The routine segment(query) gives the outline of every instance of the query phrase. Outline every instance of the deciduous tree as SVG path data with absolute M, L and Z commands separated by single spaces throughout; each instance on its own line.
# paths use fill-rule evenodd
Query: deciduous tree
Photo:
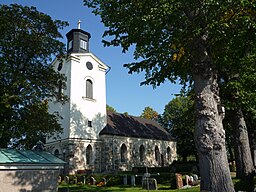
M 234 135 L 230 136 L 233 140 L 234 151 L 236 164 L 236 176 L 241 179 L 245 183 L 247 183 L 247 190 L 252 191 L 253 189 L 253 178 L 255 169 L 253 163 L 250 146 L 247 125 L 244 114 L 248 114 L 254 109 L 256 105 L 255 98 L 255 92 L 256 86 L 255 79 L 256 75 L 254 71 L 255 71 L 255 67 L 250 67 L 250 63 L 246 61 L 246 69 L 237 69 L 236 74 L 232 76 L 232 73 L 222 73 L 222 77 L 221 90 L 222 101 L 226 108 L 226 114 L 225 125 L 232 125 L 230 126 L 226 126 L 227 131 L 228 131 Z M 250 122 L 253 120 L 247 117 L 247 121 Z
M 55 132 L 60 132 L 61 128 L 57 121 L 59 118 L 58 114 L 48 114 L 48 100 L 52 98 L 59 98 L 58 88 L 60 83 L 65 87 L 65 77 L 56 72 L 49 64 L 53 56 L 59 55 L 63 54 L 65 48 L 63 43 L 59 41 L 61 34 L 57 31 L 68 24 L 58 20 L 53 21 L 50 16 L 40 12 L 34 7 L 23 6 L 15 4 L 9 5 L 0 5 L 0 72 L 0 133 L 1 147 L 5 147 L 9 144 L 14 145 L 22 145 L 28 148 L 32 147 L 36 141 L 50 135 Z M 62 102 L 65 102 L 67 98 L 61 95 Z
M 191 155 L 196 157 L 196 151 L 194 139 L 195 122 L 194 107 L 194 100 L 190 97 L 186 96 L 177 96 L 177 97 L 170 101 L 165 107 L 164 112 L 161 116 L 161 123 L 172 135 L 172 136 L 176 138 L 177 142 L 177 153 L 181 156 L 183 161 L 187 161 L 187 157 Z
M 148 106 L 149 107 L 145 107 L 141 115 L 140 116 L 140 117 L 153 120 L 157 121 L 158 119 L 159 114 L 152 108 Z
M 223 127 L 222 121 L 224 117 L 224 111 L 221 105 L 219 94 L 218 79 L 218 71 L 225 66 L 219 65 L 216 61 L 222 45 L 226 43 L 226 38 L 236 38 L 229 35 L 231 30 L 227 28 L 230 21 L 236 20 L 239 25 L 243 26 L 243 30 L 251 24 L 252 20 L 245 20 L 248 16 L 235 11 L 235 17 L 226 18 L 230 10 L 237 7 L 244 9 L 255 8 L 255 2 L 243 0 L 232 1 L 204 0 L 206 1 L 193 0 L 189 1 L 181 0 L 176 1 L 168 0 L 141 0 L 135 1 L 97 0 L 84 0 L 86 6 L 93 8 L 93 12 L 101 16 L 102 21 L 107 28 L 103 35 L 105 37 L 111 37 L 103 41 L 106 46 L 121 46 L 125 53 L 131 45 L 135 45 L 134 59 L 140 58 L 137 62 L 126 64 L 130 73 L 145 71 L 145 81 L 141 84 L 149 84 L 156 86 L 167 80 L 174 82 L 179 78 L 182 84 L 192 79 L 195 93 L 195 112 L 196 120 L 195 139 L 198 152 L 201 180 L 200 189 L 207 191 L 215 191 L 230 192 L 234 191 L 227 160 L 225 142 L 225 133 Z M 235 63 L 231 68 L 239 67 L 239 63 Z M 237 49 L 241 50 L 244 47 L 238 46 Z M 231 28 L 236 31 L 242 28 Z
M 116 112 L 116 109 L 111 106 L 107 105 L 106 106 L 107 111 L 114 112 Z

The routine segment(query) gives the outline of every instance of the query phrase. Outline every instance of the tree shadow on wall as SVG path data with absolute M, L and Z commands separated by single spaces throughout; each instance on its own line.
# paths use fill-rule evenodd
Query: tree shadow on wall
M 14 171 L 9 171 L 5 178 L 5 183 L 10 183 L 13 188 L 15 188 L 15 190 L 8 189 L 11 191 L 23 192 L 42 191 L 56 191 L 57 189 L 58 182 L 59 170 L 12 170 Z
M 105 127 L 106 123 L 106 116 L 101 114 L 101 113 L 96 114 L 92 120 L 91 121 L 91 125 L 90 127 L 88 123 L 89 119 L 84 116 L 83 115 L 81 111 L 78 108 L 76 104 L 73 104 L 70 111 L 71 117 L 70 127 L 72 127 L 71 134 L 72 137 L 76 138 L 89 139 L 93 139 L 97 138 L 100 131 Z
M 75 104 L 73 104 L 70 111 L 71 117 L 70 128 L 71 126 L 71 138 L 75 138 L 81 140 L 81 139 L 86 140 L 89 142 L 92 142 L 89 140 L 94 140 L 98 138 L 99 138 L 99 132 L 105 127 L 106 123 L 106 116 L 101 114 L 101 113 L 96 114 L 92 120 L 90 121 L 92 122 L 91 126 L 88 125 L 88 121 L 89 119 L 85 117 Z M 73 144 L 71 152 L 72 154 L 72 163 L 74 164 L 70 165 L 74 168 L 89 169 L 93 169 L 93 165 L 89 164 L 86 164 L 85 160 L 86 154 L 86 147 L 82 141 L 81 143 Z M 94 152 L 97 149 L 93 149 Z M 86 165 L 86 167 L 82 167 Z M 93 144 L 92 147 L 94 147 Z

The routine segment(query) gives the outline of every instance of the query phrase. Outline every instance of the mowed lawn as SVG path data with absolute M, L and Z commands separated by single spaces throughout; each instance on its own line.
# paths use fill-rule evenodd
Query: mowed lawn
M 59 186 L 59 192 L 116 192 L 120 191 L 131 192 L 146 192 L 149 190 L 143 190 L 142 187 L 121 186 L 105 187 L 100 187 L 89 185 L 63 185 Z M 175 192 L 183 192 L 181 191 L 188 192 L 199 192 L 199 186 L 186 189 L 170 189 L 169 186 L 159 184 L 157 192 L 168 192 L 166 191 Z M 151 189 L 150 191 L 152 191 Z

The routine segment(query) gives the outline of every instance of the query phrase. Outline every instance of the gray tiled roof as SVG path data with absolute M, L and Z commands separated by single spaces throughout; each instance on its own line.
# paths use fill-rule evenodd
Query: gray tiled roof
M 7 149 L 0 149 L 0 165 L 3 164 L 41 164 L 62 165 L 66 163 L 60 159 L 49 153 L 44 151 L 40 152 L 31 150 L 25 150 Z
M 107 124 L 105 128 L 100 132 L 100 135 L 113 135 L 129 137 L 133 137 L 150 139 L 165 140 L 174 140 L 174 138 L 162 127 L 155 121 L 138 117 L 127 115 L 116 113 L 108 112 L 107 119 Z

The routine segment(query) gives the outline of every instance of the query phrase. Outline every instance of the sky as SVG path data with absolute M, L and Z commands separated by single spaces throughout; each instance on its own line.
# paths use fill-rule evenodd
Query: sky
M 51 16 L 53 20 L 60 20 L 69 22 L 69 26 L 60 31 L 63 36 L 62 42 L 66 43 L 66 33 L 72 29 L 77 27 L 78 20 L 81 20 L 81 28 L 91 34 L 90 45 L 90 51 L 98 57 L 102 61 L 111 68 L 106 77 L 107 104 L 116 109 L 116 111 L 121 113 L 128 112 L 129 115 L 140 116 L 145 107 L 151 107 L 160 114 L 163 113 L 165 105 L 173 99 L 179 92 L 181 86 L 167 82 L 153 89 L 153 87 L 149 85 L 140 86 L 140 84 L 144 79 L 144 74 L 128 74 L 128 69 L 123 67 L 123 64 L 134 62 L 133 51 L 131 48 L 127 53 L 122 53 L 121 47 L 104 47 L 102 41 L 102 36 L 105 30 L 104 24 L 101 21 L 100 17 L 91 13 L 91 10 L 83 5 L 83 0 L 1 0 L 1 4 L 10 4 L 15 3 L 30 6 L 35 6 L 37 10 Z

